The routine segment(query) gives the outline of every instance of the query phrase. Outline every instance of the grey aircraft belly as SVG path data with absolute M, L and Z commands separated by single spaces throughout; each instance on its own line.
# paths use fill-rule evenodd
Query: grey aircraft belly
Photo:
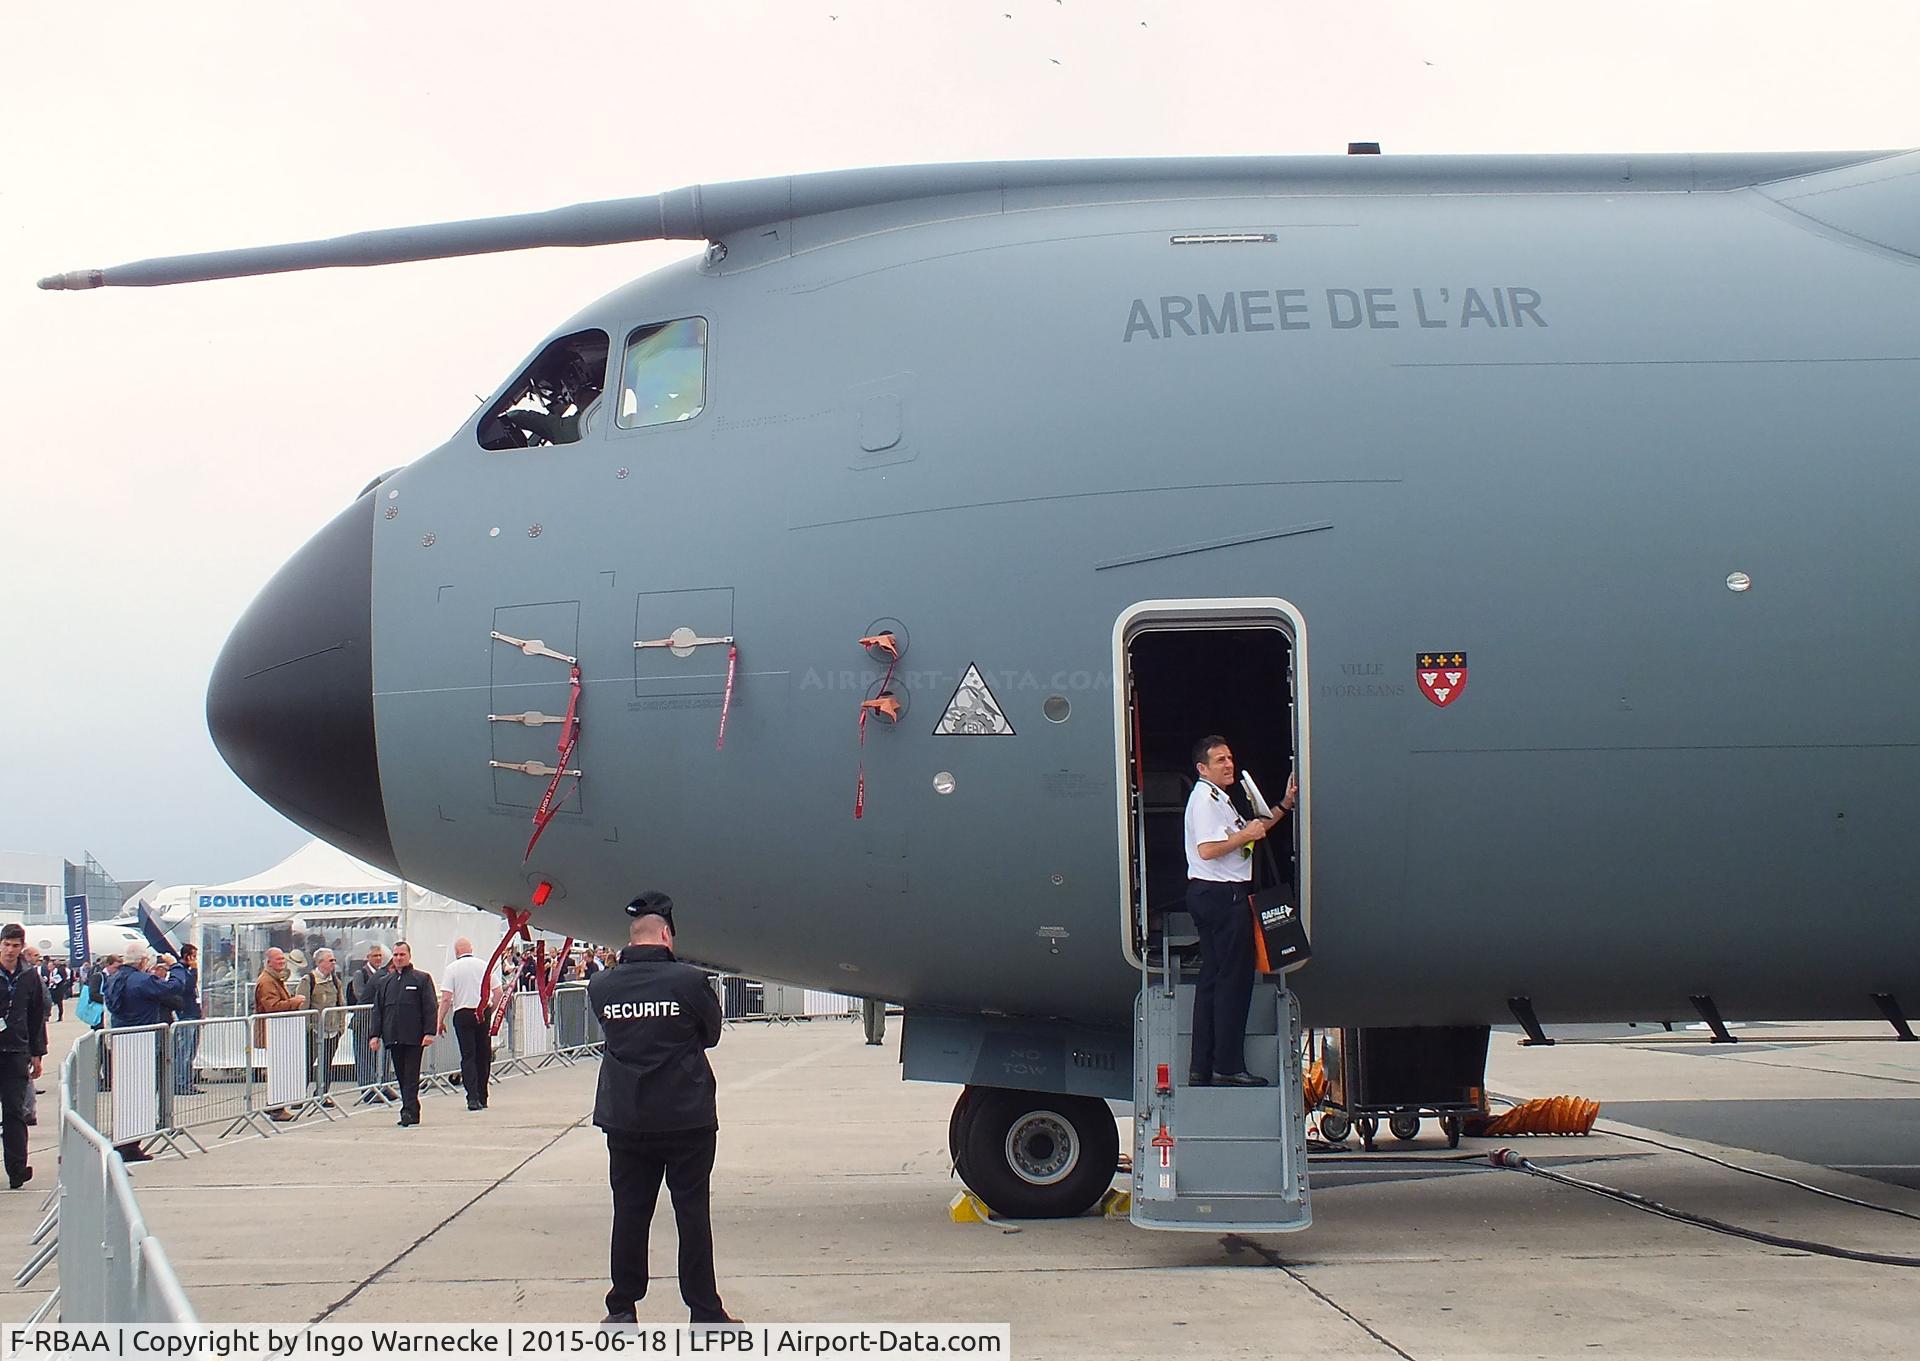
M 442 446 L 379 481 L 280 573 L 235 632 L 209 691 L 213 732 L 241 777 L 298 823 L 457 899 L 504 907 L 552 885 L 536 923 L 606 941 L 641 888 L 676 895 L 684 953 L 705 963 L 903 1003 L 912 1014 L 1017 1018 L 1028 1034 L 1125 1027 L 1137 992 L 1128 743 L 1127 626 L 1143 602 L 1232 602 L 1285 621 L 1294 691 L 1272 696 L 1301 778 L 1296 853 L 1315 959 L 1289 981 L 1314 1026 L 1500 1023 L 1520 995 L 1548 1022 L 1686 1016 L 1704 994 L 1728 1016 L 1855 1017 L 1920 990 L 1920 873 L 1903 847 L 1920 816 L 1915 581 L 1920 579 L 1920 152 L 1785 156 L 1296 159 L 926 167 L 727 185 L 549 214 L 60 276 L 50 286 L 156 282 L 551 244 L 675 237 L 710 241 L 706 255 L 621 287 L 555 330 L 606 356 L 605 402 L 576 404 L 577 439 L 485 449 L 512 383 Z M 565 715 L 570 665 L 492 634 L 578 658 L 578 736 L 550 825 L 522 860 L 548 776 L 488 764 L 554 761 L 565 723 L 489 722 L 501 714 Z M 973 734 L 938 731 L 972 667 L 1003 720 Z M 890 628 L 904 649 L 889 685 L 905 712 L 857 721 L 889 669 L 861 640 Z M 697 332 L 704 341 L 659 372 L 703 387 L 654 391 L 644 347 Z M 1465 658 L 1443 704 L 1422 659 Z M 648 648 L 680 629 L 722 642 Z

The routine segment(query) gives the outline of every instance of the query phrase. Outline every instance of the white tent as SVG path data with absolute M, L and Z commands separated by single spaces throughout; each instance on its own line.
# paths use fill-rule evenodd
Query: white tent
M 439 894 L 408 883 L 393 874 L 367 864 L 324 842 L 313 840 L 267 870 L 228 883 L 196 888 L 191 896 L 194 913 L 255 911 L 280 912 L 358 908 L 413 909 L 421 907 L 478 911 Z
M 316 839 L 265 871 L 226 883 L 196 887 L 191 893 L 191 934 L 198 937 L 202 949 L 203 985 L 210 1015 L 245 1014 L 265 950 L 271 946 L 302 952 L 296 970 L 320 944 L 332 949 L 349 971 L 373 942 L 390 947 L 397 938 L 410 942 L 417 966 L 437 975 L 451 959 L 453 940 L 465 935 L 482 955 L 489 953 L 505 927 L 501 917 L 412 884 Z

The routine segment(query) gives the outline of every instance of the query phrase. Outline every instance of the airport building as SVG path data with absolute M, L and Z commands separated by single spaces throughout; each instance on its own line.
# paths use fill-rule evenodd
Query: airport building
M 65 897 L 86 895 L 90 920 L 107 920 L 116 915 L 127 898 L 151 881 L 118 881 L 89 853 L 83 853 L 83 861 L 77 864 L 57 855 L 22 852 L 0 851 L 0 919 L 17 920 L 29 926 L 63 923 Z

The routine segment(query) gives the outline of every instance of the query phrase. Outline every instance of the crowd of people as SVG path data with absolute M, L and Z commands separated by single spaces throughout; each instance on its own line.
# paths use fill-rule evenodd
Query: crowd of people
M 714 1075 L 703 1053 L 721 1038 L 722 1007 L 703 970 L 679 962 L 673 952 L 673 903 L 664 893 L 646 893 L 628 903 L 629 941 L 622 952 L 588 947 L 562 964 L 557 981 L 586 981 L 590 1007 L 602 1025 L 604 1050 L 593 1118 L 608 1140 L 614 1215 L 606 1324 L 631 1326 L 649 1287 L 648 1230 L 664 1182 L 679 1228 L 678 1285 L 694 1325 L 734 1325 L 715 1284 L 709 1201 L 717 1135 Z M 425 1050 L 450 1030 L 461 1048 L 462 1083 L 470 1112 L 487 1110 L 492 1043 L 480 987 L 488 969 L 463 937 L 440 985 L 415 965 L 408 942 L 366 945 L 359 965 L 343 974 L 333 948 L 268 949 L 254 985 L 252 1044 L 264 1049 L 271 1016 L 305 1012 L 321 1060 L 319 1098 L 324 1104 L 337 1048 L 352 1027 L 356 1081 L 366 1101 L 379 1100 L 389 1079 L 397 1086 L 401 1128 L 420 1124 L 419 1085 Z M 21 926 L 0 929 L 0 1122 L 9 1187 L 17 1190 L 32 1178 L 26 1128 L 37 1122 L 32 1102 L 48 1048 L 48 1015 L 75 989 L 79 1017 L 95 1028 L 149 1026 L 202 1016 L 197 950 L 189 944 L 176 956 L 136 944 L 72 970 L 26 946 Z M 176 1096 L 200 1091 L 194 1064 L 201 1026 L 175 1026 L 168 1051 Z M 504 990 L 538 988 L 543 952 L 516 951 L 504 956 L 494 982 Z M 128 1163 L 150 1158 L 137 1142 L 115 1146 Z M 269 1114 L 291 1120 L 297 1112 L 284 1108 Z

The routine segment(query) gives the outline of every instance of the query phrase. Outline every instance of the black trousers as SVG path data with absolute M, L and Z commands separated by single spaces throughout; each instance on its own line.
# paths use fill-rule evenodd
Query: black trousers
M 4 1167 L 9 1177 L 19 1179 L 28 1170 L 28 1133 L 26 1124 L 27 1102 L 32 1083 L 30 1072 L 31 1056 L 23 1051 L 0 1051 L 0 1142 L 4 1147 Z
M 487 1105 L 492 1053 L 492 1041 L 477 1009 L 467 1008 L 453 1011 L 452 1021 L 461 1056 L 462 1085 L 469 1105 Z
M 647 1244 L 663 1176 L 673 1203 L 679 1242 L 678 1271 L 681 1294 L 693 1321 L 719 1321 L 727 1316 L 716 1289 L 710 1215 L 710 1183 L 718 1135 L 715 1129 L 650 1135 L 633 1135 L 607 1131 L 613 1210 L 611 1249 L 611 1288 L 606 1297 L 608 1315 L 626 1315 L 645 1296 L 649 1285 Z
M 424 1046 L 417 1044 L 383 1044 L 383 1050 L 390 1051 L 401 1096 L 401 1112 L 403 1118 L 416 1123 L 420 1118 L 419 1088 Z
M 1252 924 L 1247 884 L 1189 880 L 1187 906 L 1200 933 L 1201 963 L 1193 1004 L 1191 1071 L 1197 1074 L 1245 1072 L 1245 1033 L 1254 979 Z

